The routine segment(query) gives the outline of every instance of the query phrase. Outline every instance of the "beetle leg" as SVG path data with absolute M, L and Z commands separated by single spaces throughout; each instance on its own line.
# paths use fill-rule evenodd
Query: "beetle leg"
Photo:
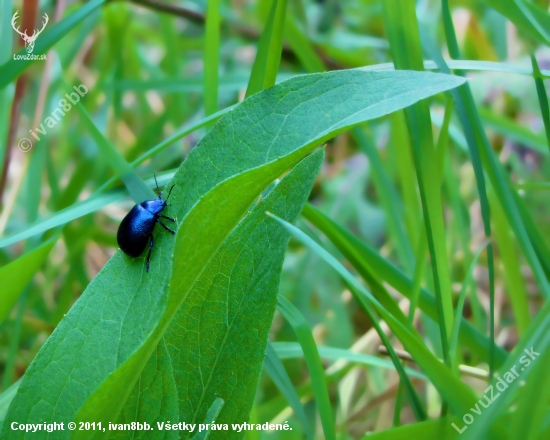
M 154 243 L 154 239 L 152 233 L 150 237 L 150 242 L 149 249 L 146 260 L 146 272 L 150 271 L 149 270 L 149 266 L 150 262 L 151 253 Z
M 177 222 L 176 221 L 175 219 L 164 215 L 160 215 L 160 217 L 167 219 L 173 222 Z
M 169 232 L 173 234 L 175 234 L 175 231 L 174 231 L 168 227 L 157 218 L 157 220 L 156 221 L 165 229 Z

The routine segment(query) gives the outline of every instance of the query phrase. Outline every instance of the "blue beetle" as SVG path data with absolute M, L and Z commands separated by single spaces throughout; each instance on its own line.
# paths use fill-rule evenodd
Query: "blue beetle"
M 146 270 L 148 273 L 151 253 L 154 243 L 153 233 L 156 223 L 160 223 L 164 229 L 173 234 L 176 232 L 161 222 L 160 218 L 164 218 L 176 223 L 176 220 L 161 214 L 165 207 L 169 206 L 167 202 L 174 185 L 170 188 L 168 196 L 164 201 L 162 198 L 162 191 L 159 190 L 155 174 L 155 182 L 159 195 L 157 199 L 147 200 L 134 206 L 121 222 L 117 234 L 117 241 L 119 246 L 124 253 L 131 257 L 137 257 L 141 255 L 149 240 L 149 249 L 146 260 Z

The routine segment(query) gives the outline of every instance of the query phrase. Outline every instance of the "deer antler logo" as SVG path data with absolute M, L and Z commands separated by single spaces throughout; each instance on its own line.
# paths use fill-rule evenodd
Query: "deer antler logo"
M 20 32 L 19 27 L 16 27 L 16 22 L 18 18 L 18 12 L 17 10 L 12 19 L 12 26 L 15 31 L 20 34 L 23 39 L 25 43 L 25 47 L 28 54 L 32 53 L 34 49 L 34 45 L 36 40 L 47 24 L 49 20 L 49 16 L 45 13 L 43 18 L 44 18 L 42 29 L 38 30 L 34 30 L 32 35 L 30 36 L 27 35 L 26 30 L 24 32 Z

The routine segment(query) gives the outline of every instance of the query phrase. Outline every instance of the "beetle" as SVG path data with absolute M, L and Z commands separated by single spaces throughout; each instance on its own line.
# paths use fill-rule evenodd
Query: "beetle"
M 117 234 L 117 241 L 120 248 L 126 255 L 134 258 L 141 255 L 149 240 L 149 249 L 146 260 L 146 271 L 148 272 L 149 268 L 151 253 L 154 243 L 153 233 L 156 223 L 160 223 L 163 228 L 172 234 L 176 233 L 162 222 L 161 217 L 176 223 L 176 219 L 160 214 L 169 205 L 167 203 L 174 185 L 170 189 L 167 197 L 163 201 L 162 193 L 159 189 L 155 174 L 155 181 L 157 189 L 159 195 L 157 199 L 147 200 L 134 206 L 121 222 Z

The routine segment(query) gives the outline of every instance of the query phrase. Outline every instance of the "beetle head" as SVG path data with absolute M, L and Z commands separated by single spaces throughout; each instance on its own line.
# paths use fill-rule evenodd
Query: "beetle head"
M 163 211 L 163 210 L 167 205 L 166 201 L 161 199 L 160 196 L 158 199 L 154 199 L 145 201 L 140 204 L 140 206 L 151 213 L 156 215 Z

